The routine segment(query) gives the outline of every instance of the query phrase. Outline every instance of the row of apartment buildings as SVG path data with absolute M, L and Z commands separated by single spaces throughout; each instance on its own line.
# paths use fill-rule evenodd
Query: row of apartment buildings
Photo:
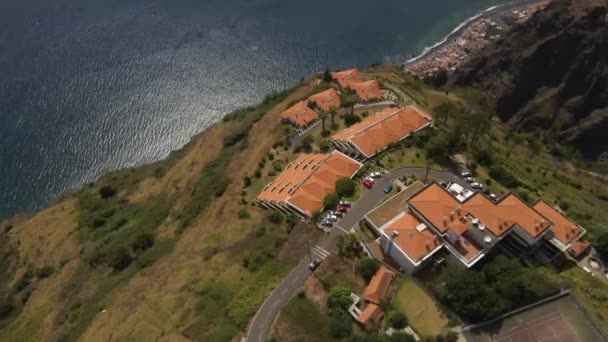
M 389 256 L 406 272 L 412 273 L 433 260 L 440 262 L 446 259 L 458 262 L 469 268 L 474 266 L 495 248 L 517 257 L 530 257 L 543 262 L 549 262 L 566 252 L 577 258 L 589 249 L 589 243 L 582 240 L 586 230 L 570 220 L 557 209 L 542 200 L 530 205 L 514 194 L 510 193 L 495 201 L 478 192 L 474 192 L 467 198 L 456 197 L 439 184 L 432 183 L 425 186 L 417 182 L 401 192 L 365 216 L 366 223 L 379 235 L 377 241 L 384 255 Z
M 327 113 L 334 109 L 338 110 L 341 106 L 340 96 L 337 90 L 333 88 L 329 88 L 304 100 L 298 102 L 283 112 L 280 116 L 284 122 L 288 122 L 295 126 L 298 130 L 302 131 L 309 127 L 319 120 L 319 114 L 317 110 Z M 382 92 L 377 81 L 373 80 L 366 81 L 362 81 L 358 69 L 352 69 L 331 74 L 333 79 L 339 86 L 342 91 L 351 90 L 355 93 L 360 102 L 365 103 L 382 99 Z

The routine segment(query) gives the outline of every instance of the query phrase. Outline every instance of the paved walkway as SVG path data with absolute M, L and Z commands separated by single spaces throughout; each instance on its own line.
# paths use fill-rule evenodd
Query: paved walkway
M 397 179 L 406 176 L 425 176 L 427 171 L 425 167 L 406 167 L 391 171 L 381 178 L 377 179 L 372 189 L 363 189 L 360 199 L 352 207 L 349 211 L 335 226 L 329 234 L 316 243 L 312 249 L 316 258 L 323 259 L 331 253 L 337 253 L 336 242 L 339 236 L 349 230 L 362 219 L 365 215 L 379 204 L 385 198 L 384 187 Z M 290 300 L 304 284 L 311 272 L 308 268 L 309 259 L 307 255 L 296 266 L 271 293 L 261 306 L 251 322 L 246 337 L 246 342 L 264 342 L 275 318 L 279 312 Z M 429 170 L 429 179 L 442 182 L 457 181 L 462 184 L 466 184 L 461 178 L 448 171 Z

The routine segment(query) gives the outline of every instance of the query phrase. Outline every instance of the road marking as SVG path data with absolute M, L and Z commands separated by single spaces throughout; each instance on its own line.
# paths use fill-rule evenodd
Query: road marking
M 287 288 L 282 292 L 281 296 L 283 296 L 288 292 L 289 288 Z
M 313 253 L 322 259 L 323 259 L 327 258 L 331 253 L 327 251 L 321 247 L 317 245 L 313 247 Z

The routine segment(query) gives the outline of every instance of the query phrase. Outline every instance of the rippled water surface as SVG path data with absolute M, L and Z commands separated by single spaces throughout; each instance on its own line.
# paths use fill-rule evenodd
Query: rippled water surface
M 326 67 L 366 66 L 372 63 L 387 61 L 400 62 L 440 39 L 461 21 L 488 7 L 506 1 L 500 0 L 332 0 L 170 0 L 0 0 L 0 217 L 39 207 L 66 190 L 93 180 L 105 171 L 157 160 L 186 143 L 190 137 L 235 108 L 257 102 L 267 93 L 293 84 L 306 75 Z

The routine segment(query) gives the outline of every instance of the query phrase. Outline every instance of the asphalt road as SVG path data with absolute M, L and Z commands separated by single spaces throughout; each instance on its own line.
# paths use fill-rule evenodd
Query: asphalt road
M 376 180 L 372 189 L 364 189 L 358 202 L 354 204 L 347 214 L 336 224 L 329 234 L 312 246 L 313 257 L 321 260 L 331 253 L 336 253 L 336 243 L 338 236 L 349 230 L 384 199 L 385 195 L 384 190 L 385 186 L 404 176 L 425 176 L 427 170 L 423 167 L 408 167 L 394 170 L 380 178 Z M 308 268 L 309 257 L 305 256 L 271 293 L 258 310 L 250 324 L 246 338 L 246 342 L 264 342 L 276 316 L 305 283 L 311 272 Z M 440 182 L 457 181 L 462 184 L 467 184 L 460 178 L 448 171 L 429 170 L 429 178 Z

